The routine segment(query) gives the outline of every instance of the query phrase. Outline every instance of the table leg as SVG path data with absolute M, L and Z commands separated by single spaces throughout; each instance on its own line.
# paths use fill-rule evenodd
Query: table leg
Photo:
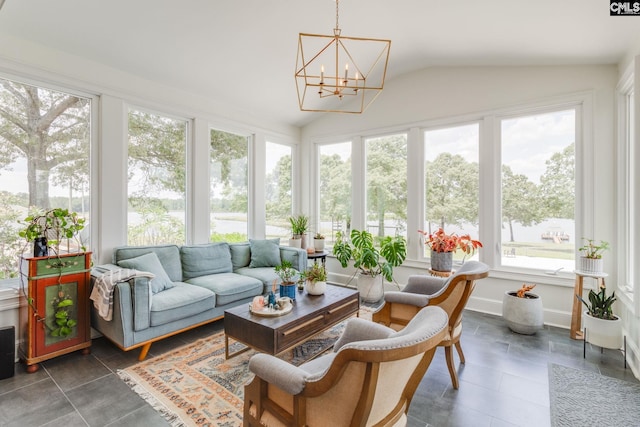
M 575 296 L 579 294 L 582 298 L 583 288 L 583 276 L 579 275 L 576 275 L 573 300 L 570 335 L 570 338 L 578 340 L 584 339 L 583 334 L 581 328 L 582 306 L 582 302 Z

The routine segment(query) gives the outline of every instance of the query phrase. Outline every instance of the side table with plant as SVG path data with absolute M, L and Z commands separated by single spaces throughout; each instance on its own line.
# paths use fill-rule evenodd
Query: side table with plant
M 460 236 L 455 233 L 447 234 L 441 227 L 434 233 L 429 233 L 422 230 L 417 231 L 424 236 L 426 247 L 431 251 L 430 256 L 431 268 L 435 271 L 448 272 L 452 271 L 453 265 L 453 254 L 459 250 L 465 253 L 465 257 L 468 255 L 473 255 L 477 249 L 482 247 L 482 243 L 478 240 L 472 239 L 468 233 Z

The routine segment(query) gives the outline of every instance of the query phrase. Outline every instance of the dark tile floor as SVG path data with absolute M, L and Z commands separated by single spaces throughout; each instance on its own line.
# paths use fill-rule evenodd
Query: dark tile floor
M 466 311 L 462 341 L 467 363 L 459 366 L 460 389 L 452 389 L 442 349 L 438 349 L 436 356 L 415 395 L 409 413 L 409 426 L 469 426 L 476 427 L 533 426 L 549 426 L 548 362 L 552 362 L 579 369 L 598 372 L 613 377 L 637 382 L 630 369 L 624 370 L 622 352 L 589 348 L 583 360 L 583 343 L 570 339 L 568 330 L 547 327 L 533 336 L 523 336 L 510 332 L 500 317 Z M 123 353 L 101 337 L 93 341 L 91 356 L 74 353 L 44 362 L 38 373 L 26 374 L 22 365 L 16 365 L 16 376 L 0 381 L 0 426 L 161 426 L 167 424 L 157 413 L 119 379 L 115 371 L 136 363 L 137 351 Z M 216 322 L 154 344 L 151 348 L 150 357 L 221 330 L 223 322 Z

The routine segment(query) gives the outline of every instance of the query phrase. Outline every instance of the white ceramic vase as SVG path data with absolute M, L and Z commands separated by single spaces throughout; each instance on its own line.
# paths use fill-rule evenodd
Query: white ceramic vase
M 589 258 L 581 256 L 579 259 L 579 270 L 589 273 L 603 273 L 603 259 L 597 259 Z
M 323 295 L 326 289 L 326 281 L 307 281 L 305 287 L 306 290 L 308 294 L 313 295 Z
M 585 337 L 586 341 L 594 345 L 605 348 L 614 349 L 619 349 L 623 347 L 622 327 L 622 323 L 620 318 L 616 316 L 616 320 L 610 320 L 595 318 L 588 314 L 588 311 L 584 311 L 583 322 Z
M 299 238 L 295 238 L 295 237 L 289 239 L 289 247 L 300 248 L 301 248 L 301 244 L 302 240 Z
M 543 327 L 543 312 L 542 299 L 537 295 L 527 292 L 528 297 L 522 298 L 517 297 L 516 291 L 506 291 L 503 297 L 503 305 L 502 307 L 503 317 L 509 329 L 517 333 L 527 335 L 533 335 Z
M 380 275 L 373 277 L 367 274 L 364 274 L 360 272 L 357 279 L 357 288 L 360 294 L 360 297 L 362 301 L 370 303 L 375 303 L 379 301 L 383 298 L 384 294 L 382 275 Z
M 325 247 L 325 239 L 315 239 L 314 237 L 314 246 L 315 252 L 323 252 Z

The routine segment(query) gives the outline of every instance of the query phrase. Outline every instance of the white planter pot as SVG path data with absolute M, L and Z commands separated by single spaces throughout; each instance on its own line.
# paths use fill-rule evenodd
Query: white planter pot
M 579 259 L 579 270 L 590 273 L 603 273 L 603 259 L 597 259 L 582 257 L 582 255 Z
M 530 335 L 534 334 L 543 327 L 543 310 L 542 299 L 537 295 L 530 293 L 525 293 L 530 297 L 521 298 L 517 297 L 515 291 L 506 291 L 503 297 L 503 302 L 502 311 L 503 317 L 509 329 L 519 334 Z
M 315 252 L 323 252 L 325 247 L 325 239 L 315 239 L 314 237 L 314 246 Z
M 359 272 L 357 280 L 357 287 L 362 301 L 370 303 L 375 303 L 383 299 L 384 293 L 382 278 L 383 280 L 382 274 L 375 277 L 360 273 Z
M 608 320 L 596 318 L 589 315 L 587 311 L 584 311 L 583 324 L 585 331 L 585 340 L 594 345 L 601 347 L 613 349 L 619 349 L 623 347 L 622 326 L 621 319 L 617 316 L 615 320 Z
M 290 238 L 289 241 L 289 247 L 300 248 L 301 248 L 301 242 L 302 242 L 300 238 Z
M 307 281 L 305 287 L 308 294 L 313 295 L 323 295 L 326 289 L 326 282 L 324 281 L 318 281 L 314 282 L 310 281 Z

